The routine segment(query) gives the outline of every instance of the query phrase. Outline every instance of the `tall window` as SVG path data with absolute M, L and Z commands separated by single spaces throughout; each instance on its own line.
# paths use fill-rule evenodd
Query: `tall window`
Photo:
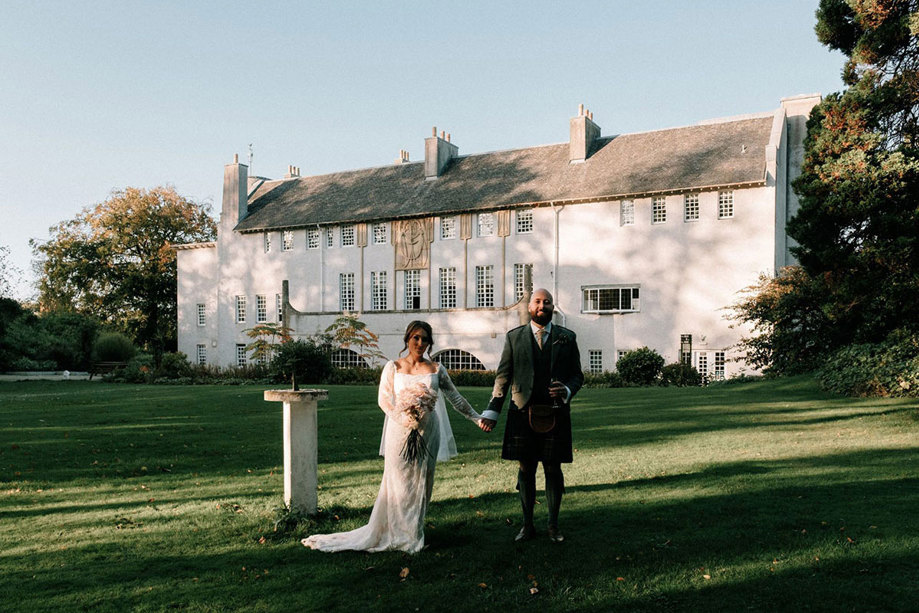
M 236 323 L 246 323 L 247 297 L 243 295 L 239 295 L 235 297 L 235 305 Z
M 476 290 L 476 307 L 494 307 L 494 291 L 493 268 L 492 264 L 485 266 L 475 266 Z
M 264 251 L 267 253 L 271 251 L 271 236 L 270 232 L 265 232 L 263 235 L 263 239 Z
M 480 237 L 487 237 L 495 235 L 495 213 L 481 213 L 477 215 L 477 235 Z
M 442 240 L 455 239 L 457 235 L 457 218 L 454 216 L 450 217 L 442 217 L 440 223 L 440 237 Z
M 601 373 L 603 364 L 602 359 L 602 350 L 592 349 L 588 351 L 588 371 L 592 373 Z
M 623 200 L 620 204 L 620 224 L 624 226 L 629 225 L 634 225 L 635 219 L 634 201 L 630 200 Z
M 262 323 L 267 322 L 267 300 L 265 295 L 256 295 L 256 316 L 257 314 L 256 323 Z
M 582 287 L 582 313 L 608 313 L 640 311 L 639 286 L 598 286 L 596 287 Z
M 307 249 L 318 249 L 320 246 L 320 229 L 317 227 L 307 228 L 306 235 L 307 245 Z
M 732 218 L 734 215 L 734 210 L 733 191 L 726 191 L 724 192 L 719 192 L 718 199 L 718 218 L 723 219 Z
M 656 197 L 652 199 L 652 223 L 662 223 L 666 222 L 666 201 L 664 197 Z
M 289 251 L 293 250 L 293 230 L 285 230 L 282 234 L 282 251 Z
M 449 349 L 440 352 L 434 355 L 433 359 L 449 370 L 485 370 L 484 365 L 473 355 L 460 349 Z
M 526 278 L 528 271 L 532 277 L 532 272 L 533 264 L 514 264 L 514 291 L 515 301 L 517 301 L 524 297 L 526 290 Z
M 697 369 L 700 375 L 704 378 L 708 377 L 708 354 L 703 352 L 698 355 Z
M 236 344 L 236 363 L 238 367 L 245 367 L 247 364 L 246 344 Z
M 335 241 L 335 227 L 329 227 L 325 229 L 326 239 L 326 247 L 329 248 L 334 247 Z
M 725 376 L 725 351 L 716 351 L 714 355 L 713 373 L 713 377 L 718 380 L 723 380 Z
M 339 278 L 339 297 L 340 301 L 339 310 L 344 311 L 351 311 L 355 310 L 355 298 L 354 273 L 340 273 Z
M 388 241 L 388 229 L 386 223 L 376 223 L 372 225 L 373 236 L 373 240 L 374 244 L 386 244 Z
M 203 365 L 207 363 L 207 348 L 205 344 L 196 344 L 196 364 Z
M 407 310 L 416 310 L 421 308 L 421 287 L 420 283 L 421 275 L 421 270 L 406 270 L 404 273 L 404 303 L 403 308 Z
M 694 221 L 699 220 L 700 207 L 699 206 L 699 194 L 688 194 L 684 196 L 684 221 Z
M 201 303 L 197 303 L 197 326 L 206 326 L 206 309 L 205 304 Z
M 387 293 L 387 271 L 370 272 L 371 294 L 371 310 L 385 310 L 388 308 Z
M 518 210 L 516 214 L 516 234 L 525 234 L 533 232 L 533 210 Z
M 439 268 L 440 304 L 440 308 L 456 308 L 457 304 L 456 277 L 456 267 Z
M 341 243 L 342 247 L 355 246 L 355 226 L 352 224 L 341 226 Z

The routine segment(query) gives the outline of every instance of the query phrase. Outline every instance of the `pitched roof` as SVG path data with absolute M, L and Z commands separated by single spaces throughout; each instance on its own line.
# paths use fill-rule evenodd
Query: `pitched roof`
M 453 159 L 436 180 L 425 181 L 423 161 L 276 181 L 262 180 L 249 195 L 249 214 L 235 228 L 242 232 L 320 224 L 365 222 L 536 205 L 542 203 L 610 199 L 677 191 L 689 191 L 721 186 L 763 184 L 765 176 L 765 152 L 773 122 L 772 115 L 664 130 L 599 138 L 585 163 L 569 164 L 569 143 L 462 156 Z

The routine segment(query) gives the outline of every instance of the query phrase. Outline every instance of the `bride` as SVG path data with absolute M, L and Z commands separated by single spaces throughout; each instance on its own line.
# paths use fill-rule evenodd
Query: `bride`
M 387 363 L 383 369 L 377 402 L 385 414 L 380 453 L 385 458 L 382 482 L 368 524 L 352 531 L 332 534 L 313 535 L 300 541 L 305 547 L 330 552 L 348 550 L 371 551 L 400 550 L 415 554 L 424 547 L 424 521 L 433 486 L 436 462 L 451 459 L 457 452 L 443 397 L 447 397 L 455 409 L 482 428 L 482 418 L 456 389 L 443 366 L 435 363 L 425 356 L 434 344 L 432 327 L 424 321 L 413 321 L 408 325 L 404 337 L 405 345 L 399 355 L 408 350 L 408 355 Z M 425 384 L 436 397 L 433 410 L 418 416 L 405 411 L 399 402 L 400 392 L 408 393 L 421 388 L 418 383 Z M 413 460 L 405 459 L 406 442 L 417 436 L 413 431 L 421 435 L 424 450 Z

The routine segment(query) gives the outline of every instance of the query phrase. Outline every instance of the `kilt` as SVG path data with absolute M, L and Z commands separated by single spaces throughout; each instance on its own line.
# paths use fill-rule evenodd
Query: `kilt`
M 502 449 L 502 458 L 508 460 L 525 460 L 558 463 L 572 463 L 572 443 L 570 407 L 565 406 L 556 413 L 556 426 L 548 433 L 537 433 L 530 428 L 527 411 L 518 409 L 512 405 L 508 411 Z

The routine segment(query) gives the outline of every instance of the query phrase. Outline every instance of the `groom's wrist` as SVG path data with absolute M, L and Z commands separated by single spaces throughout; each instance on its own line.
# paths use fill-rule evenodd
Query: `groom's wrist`
M 487 419 L 494 421 L 498 421 L 499 413 L 490 409 L 486 409 L 482 414 L 482 418 Z

